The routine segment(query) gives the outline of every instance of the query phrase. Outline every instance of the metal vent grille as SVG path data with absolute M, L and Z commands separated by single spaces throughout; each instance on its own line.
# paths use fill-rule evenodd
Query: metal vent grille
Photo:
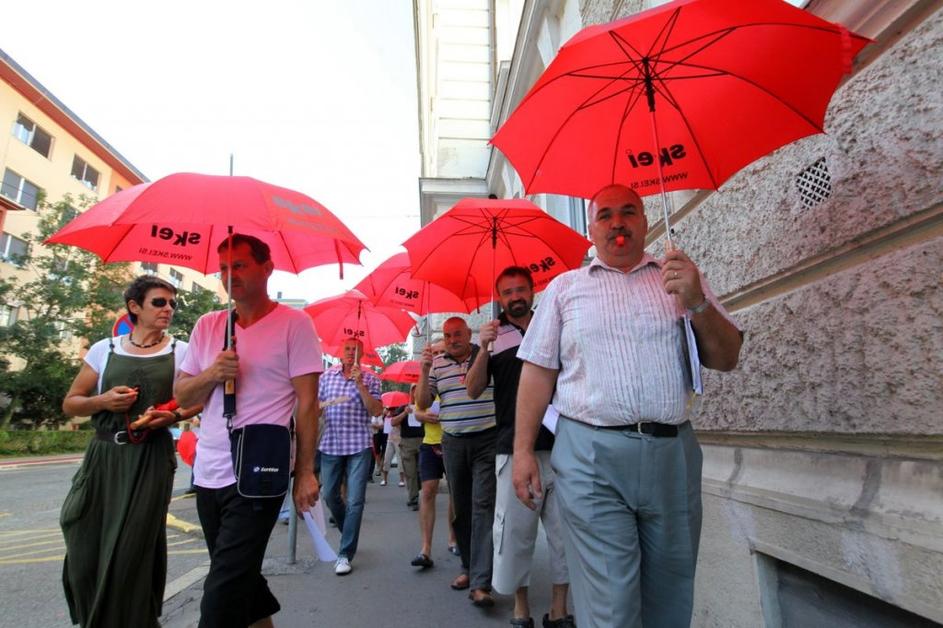
M 799 191 L 802 203 L 805 208 L 811 208 L 830 197 L 831 191 L 831 178 L 825 158 L 823 157 L 801 172 L 796 179 L 796 185 Z

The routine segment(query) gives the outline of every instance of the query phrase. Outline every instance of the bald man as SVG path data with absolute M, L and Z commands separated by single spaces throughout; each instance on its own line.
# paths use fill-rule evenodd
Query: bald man
M 443 323 L 445 353 L 434 357 L 431 347 L 426 347 L 422 355 L 420 377 L 417 383 L 417 406 L 422 410 L 428 408 L 437 394 L 440 399 L 439 421 L 443 432 L 442 445 L 446 475 L 454 509 L 454 528 L 462 562 L 462 572 L 450 585 L 457 590 L 470 588 L 469 597 L 476 606 L 489 607 L 494 605 L 491 588 L 493 544 L 492 535 L 496 490 L 495 466 L 497 431 L 492 387 L 490 382 L 476 399 L 469 398 L 465 377 L 479 350 L 471 341 L 471 331 L 464 319 L 454 316 Z
M 713 295 L 695 264 L 677 248 L 658 259 L 644 252 L 647 222 L 640 196 L 624 186 L 609 186 L 596 193 L 589 206 L 590 233 L 598 254 L 588 266 L 559 275 L 547 288 L 517 354 L 524 362 L 519 387 L 513 460 L 513 482 L 519 499 L 531 508 L 542 493 L 534 447 L 541 419 L 551 398 L 560 415 L 551 458 L 578 627 L 677 627 L 690 625 L 693 602 L 694 576 L 701 525 L 701 451 L 689 422 L 694 392 L 684 350 L 682 317 L 691 318 L 703 366 L 725 372 L 736 367 L 741 345 L 741 332 Z

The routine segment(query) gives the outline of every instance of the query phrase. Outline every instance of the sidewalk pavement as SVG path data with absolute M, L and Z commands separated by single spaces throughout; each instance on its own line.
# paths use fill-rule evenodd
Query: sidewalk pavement
M 84 457 L 84 451 L 75 453 L 66 454 L 13 457 L 0 457 L 0 468 L 11 468 L 55 464 L 61 464 L 77 462 L 81 461 Z
M 288 526 L 277 522 L 268 546 L 262 572 L 283 608 L 274 618 L 275 625 L 281 628 L 321 626 L 341 627 L 382 626 L 386 628 L 415 628 L 419 626 L 449 626 L 453 628 L 472 626 L 507 626 L 513 606 L 513 597 L 496 595 L 496 606 L 491 609 L 478 609 L 471 604 L 467 591 L 453 591 L 448 585 L 460 570 L 460 559 L 448 552 L 446 523 L 448 494 L 444 480 L 437 501 L 437 514 L 432 556 L 436 566 L 423 571 L 408 564 L 421 548 L 417 514 L 406 506 L 407 493 L 392 480 L 398 475 L 392 472 L 390 485 L 369 484 L 358 550 L 351 575 L 339 577 L 333 573 L 333 564 L 315 561 L 311 540 L 303 524 L 298 526 L 297 562 L 289 565 Z M 161 623 L 166 628 L 195 628 L 198 623 L 203 578 L 208 567 L 204 565 L 175 582 L 175 591 L 167 590 Z M 550 587 L 546 540 L 540 530 L 530 591 L 532 613 L 537 626 L 549 607 Z M 172 503 L 171 514 L 180 521 L 198 524 L 194 499 L 185 499 Z M 338 530 L 330 525 L 327 539 L 336 549 L 339 539 Z

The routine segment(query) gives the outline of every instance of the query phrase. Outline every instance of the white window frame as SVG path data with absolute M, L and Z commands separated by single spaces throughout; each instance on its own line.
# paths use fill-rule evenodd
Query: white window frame
M 47 159 L 51 159 L 51 155 L 55 139 L 51 134 L 28 117 L 20 112 L 13 126 L 12 134 L 19 140 Z M 36 137 L 37 130 L 49 138 L 49 150 L 45 154 L 34 145 L 34 141 Z M 27 127 L 23 122 L 30 124 L 31 128 Z
M 72 176 L 86 187 L 93 191 L 97 192 L 101 179 L 101 173 L 95 168 L 77 154 L 74 155 L 71 173 Z M 88 178 L 89 171 L 95 173 L 96 177 L 96 182 L 93 184 Z M 76 175 L 75 171 L 78 162 L 81 164 L 81 176 Z
M 0 304 L 0 327 L 10 327 L 18 321 L 19 310 L 19 306 L 6 304 Z
M 24 240 L 11 234 L 4 232 L 0 236 L 0 260 L 18 266 L 12 259 L 12 255 L 10 251 L 11 246 L 14 242 L 18 242 L 22 243 L 24 251 L 22 255 L 29 255 L 29 244 Z
M 3 179 L 0 183 L 0 193 L 22 206 L 33 211 L 37 211 L 39 200 L 41 189 L 37 184 L 29 180 L 10 168 L 6 168 L 4 172 Z M 5 186 L 8 172 L 18 178 L 15 196 L 11 196 L 3 190 Z M 24 198 L 24 187 L 27 183 L 37 190 L 33 196 L 33 206 L 23 202 Z
M 179 271 L 175 269 L 171 268 L 169 271 L 169 282 L 177 288 L 181 290 L 183 285 L 184 279 L 184 275 Z

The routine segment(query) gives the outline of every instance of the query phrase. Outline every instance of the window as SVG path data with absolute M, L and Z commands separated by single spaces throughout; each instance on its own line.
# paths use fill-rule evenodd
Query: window
M 53 325 L 56 330 L 57 330 L 60 341 L 66 341 L 70 340 L 73 336 L 71 330 L 67 328 L 65 321 L 55 321 Z
M 141 263 L 141 270 L 146 274 L 152 275 L 156 275 L 158 271 L 158 265 L 155 263 L 145 262 L 147 263 Z
M 0 259 L 14 264 L 20 266 L 22 265 L 22 258 L 26 256 L 29 250 L 27 242 L 21 239 L 4 232 L 0 238 Z
M 71 172 L 72 176 L 81 182 L 87 187 L 93 191 L 97 191 L 99 180 L 99 172 L 89 165 L 81 158 L 75 154 Z
M 4 304 L 0 304 L 0 327 L 8 327 L 16 323 L 18 319 L 19 307 Z
M 192 285 L 191 292 L 195 295 L 199 295 L 203 293 L 210 291 L 201 285 L 194 281 Z
M 12 170 L 5 169 L 2 185 L 0 185 L 0 193 L 21 205 L 29 209 L 36 210 L 38 205 L 40 188 L 35 184 L 27 180 Z
M 169 272 L 170 278 L 169 282 L 177 288 L 181 288 L 183 283 L 184 278 L 182 273 L 174 269 L 170 269 Z
M 13 135 L 26 144 L 45 157 L 49 159 L 53 139 L 51 135 L 21 113 L 18 116 L 13 128 Z
M 569 197 L 569 218 L 568 222 L 569 226 L 579 233 L 585 236 L 588 234 L 587 229 L 585 199 L 574 197 Z

